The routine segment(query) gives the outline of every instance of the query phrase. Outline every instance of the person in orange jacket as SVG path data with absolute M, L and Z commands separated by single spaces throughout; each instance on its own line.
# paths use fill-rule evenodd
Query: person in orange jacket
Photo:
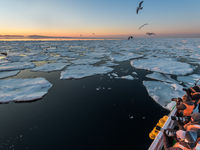
M 184 125 L 184 129 L 188 131 L 189 130 L 200 130 L 200 113 L 196 112 L 198 113 L 194 113 L 191 115 L 191 119 L 189 123 L 188 121 L 188 123 Z
M 190 116 L 195 108 L 196 107 L 196 103 L 192 102 L 187 95 L 184 95 L 181 100 L 181 98 L 178 98 L 179 100 L 176 105 L 177 111 L 177 116 Z
M 196 85 L 187 89 L 183 88 L 184 92 L 185 90 L 187 94 L 192 100 L 194 102 L 197 104 L 198 107 L 200 103 L 200 86 L 198 85 Z M 198 111 L 200 112 L 200 107 L 198 108 L 199 110 Z

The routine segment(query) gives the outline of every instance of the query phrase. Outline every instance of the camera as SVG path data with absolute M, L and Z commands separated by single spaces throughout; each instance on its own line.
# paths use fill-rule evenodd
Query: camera
M 172 116 L 171 115 L 171 119 L 174 120 L 184 123 L 186 123 L 190 121 L 191 120 L 191 116 L 182 117 Z
M 176 131 L 178 130 L 170 129 L 164 129 L 158 126 L 156 126 L 156 130 L 163 132 L 168 136 L 171 137 L 176 135 Z

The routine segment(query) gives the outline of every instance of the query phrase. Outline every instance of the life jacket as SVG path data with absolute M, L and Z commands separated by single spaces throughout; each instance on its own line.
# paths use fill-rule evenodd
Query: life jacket
M 172 147 L 175 148 L 179 148 L 183 150 L 191 150 L 182 145 L 178 142 Z
M 194 104 L 190 105 L 185 102 L 182 103 L 186 106 L 186 109 L 180 111 L 183 113 L 183 116 L 190 116 L 192 114 L 193 110 L 195 107 L 195 105 Z
M 185 125 L 184 124 L 184 128 L 188 131 L 192 129 L 192 130 L 199 129 L 200 129 L 200 124 L 189 123 Z

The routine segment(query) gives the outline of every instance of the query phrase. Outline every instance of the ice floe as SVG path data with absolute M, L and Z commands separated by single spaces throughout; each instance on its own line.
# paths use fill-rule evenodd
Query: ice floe
M 108 73 L 114 70 L 113 69 L 113 68 L 101 66 L 96 67 L 98 66 L 86 65 L 77 65 L 73 66 L 70 66 L 66 68 L 67 69 L 61 72 L 61 76 L 60 79 L 68 79 L 72 78 L 77 79 L 85 77 L 94 75 L 99 74 L 103 74 Z
M 193 72 L 194 67 L 186 63 L 176 61 L 176 60 L 169 58 L 147 58 L 149 59 L 144 59 L 132 60 L 131 63 L 132 66 L 139 69 L 143 69 L 153 71 L 162 73 L 166 74 L 181 75 L 185 75 Z
M 132 72 L 133 75 L 139 75 L 135 72 Z
M 120 76 L 117 75 L 119 74 L 113 73 L 107 75 L 111 78 L 109 79 L 120 79 L 133 80 L 138 79 L 138 77 L 134 77 L 130 75 Z
M 134 80 L 135 78 L 130 75 L 126 75 L 128 76 L 124 76 L 118 77 L 121 79 Z
M 143 84 L 146 88 L 149 95 L 159 104 L 163 107 L 167 109 L 171 110 L 172 108 L 175 104 L 174 102 L 171 102 L 172 97 L 173 98 L 182 97 L 185 93 L 182 89 L 183 87 L 181 85 L 177 84 L 173 84 L 157 81 L 143 81 Z
M 16 70 L 17 71 L 8 71 L 0 72 L 0 79 L 3 78 L 5 78 L 17 75 L 20 71 Z
M 66 65 L 70 65 L 66 63 L 48 63 L 50 64 L 45 64 L 41 66 L 35 67 L 37 68 L 32 69 L 32 71 L 37 71 L 48 72 L 62 70 Z
M 8 71 L 17 70 L 30 69 L 35 67 L 35 65 L 33 63 L 29 62 L 14 62 L 10 63 L 0 63 L 0 71 Z
M 29 79 L 8 79 L 0 80 L 0 103 L 7 103 L 12 101 L 17 102 L 31 101 L 42 98 L 48 91 L 50 87 L 51 89 L 52 84 L 45 79 L 43 78 L 31 78 Z

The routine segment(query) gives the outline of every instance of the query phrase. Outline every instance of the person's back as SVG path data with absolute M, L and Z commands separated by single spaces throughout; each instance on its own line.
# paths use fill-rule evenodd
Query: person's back
M 176 104 L 177 111 L 179 113 L 176 115 L 181 116 L 190 116 L 191 115 L 193 111 L 196 106 L 195 103 L 194 103 L 191 101 L 189 99 L 185 94 L 182 99 L 183 100 Z

